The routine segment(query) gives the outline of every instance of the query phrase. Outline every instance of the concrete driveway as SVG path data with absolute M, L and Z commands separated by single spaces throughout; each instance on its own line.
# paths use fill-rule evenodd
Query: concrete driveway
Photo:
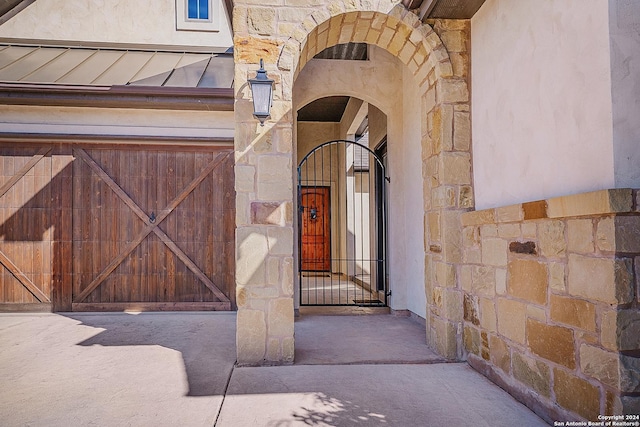
M 409 319 L 390 316 L 304 316 L 296 322 L 297 365 L 281 367 L 235 368 L 235 313 L 145 313 L 121 314 L 0 314 L 0 425 L 7 426 L 326 426 L 505 426 L 509 425 L 530 426 L 546 425 L 541 419 L 465 364 L 442 363 L 422 342 L 422 327 Z

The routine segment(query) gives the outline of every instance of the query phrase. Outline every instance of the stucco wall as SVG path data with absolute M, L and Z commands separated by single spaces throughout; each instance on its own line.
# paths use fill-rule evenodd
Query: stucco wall
M 369 141 L 370 147 L 374 148 L 378 146 L 387 135 L 387 118 L 384 113 L 374 106 L 369 104 L 368 108 L 369 124 Z
M 608 0 L 487 0 L 472 20 L 472 104 L 473 126 L 473 169 L 477 210 L 520 202 L 613 187 L 614 174 L 609 36 Z
M 332 122 L 297 122 L 297 139 L 298 143 L 297 148 L 297 166 L 304 157 L 314 148 L 322 143 L 339 138 L 339 124 Z
M 87 41 L 126 43 L 229 47 L 233 44 L 228 18 L 222 1 L 214 2 L 220 15 L 218 32 L 176 31 L 176 0 L 155 0 L 151 2 L 132 0 L 92 0 L 79 2 L 64 0 L 38 0 L 0 27 L 0 37 L 35 39 Z
M 424 257 L 425 253 L 424 238 L 413 238 L 409 236 L 424 236 L 424 212 L 422 166 L 422 157 L 416 154 L 421 152 L 421 127 L 414 124 L 421 122 L 421 94 L 408 68 L 403 68 L 403 109 L 404 131 L 402 148 L 396 151 L 402 158 L 402 169 L 396 169 L 393 177 L 402 179 L 402 184 L 391 182 L 391 188 L 401 186 L 403 196 L 402 207 L 402 224 L 405 229 L 403 235 L 407 237 L 405 244 L 404 279 L 407 284 L 406 308 L 424 318 L 426 317 L 425 272 Z
M 68 134 L 81 135 L 184 137 L 224 137 L 233 138 L 234 134 L 233 111 L 178 111 L 72 107 L 21 106 L 2 105 L 0 109 L 0 133 Z
M 615 182 L 617 187 L 640 187 L 640 108 L 640 7 L 637 2 L 626 0 L 610 0 L 610 31 L 611 63 L 613 106 L 613 131 L 615 171 Z

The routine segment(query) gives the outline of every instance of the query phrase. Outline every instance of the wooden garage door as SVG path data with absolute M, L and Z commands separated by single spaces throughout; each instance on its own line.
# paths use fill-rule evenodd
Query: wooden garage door
M 0 145 L 0 302 L 2 310 L 21 309 L 27 308 L 48 310 L 51 305 L 53 284 L 61 280 L 60 258 L 54 256 L 54 241 L 59 240 L 62 227 L 61 203 L 60 196 L 65 193 L 61 192 L 63 162 L 54 162 L 52 154 L 53 146 L 20 146 L 16 145 Z
M 48 147 L 19 149 L 9 146 L 0 146 L 2 165 L 12 165 L 2 169 L 3 185 L 11 187 L 6 198 L 0 196 L 1 227 L 12 230 L 0 243 L 0 254 L 3 308 L 16 304 L 53 303 L 54 310 L 94 311 L 147 310 L 227 310 L 235 308 L 234 250 L 235 200 L 232 151 L 228 149 L 171 148 L 165 147 L 80 146 L 68 144 Z M 42 166 L 32 167 L 23 178 L 19 176 L 30 162 Z M 28 178 L 32 172 L 34 184 Z

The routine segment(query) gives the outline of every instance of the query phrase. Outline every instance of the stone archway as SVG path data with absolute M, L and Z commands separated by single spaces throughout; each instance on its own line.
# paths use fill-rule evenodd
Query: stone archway
M 294 79 L 308 61 L 324 49 L 338 44 L 351 42 L 366 43 L 377 46 L 396 56 L 409 68 L 422 86 L 432 72 L 431 83 L 436 79 L 453 77 L 453 71 L 446 48 L 431 26 L 420 22 L 417 16 L 398 4 L 388 14 L 380 11 L 358 11 L 342 13 L 321 21 L 326 15 L 325 11 L 317 11 L 309 17 L 318 23 L 301 42 L 294 36 L 287 41 L 278 62 L 279 69 L 295 69 Z M 301 32 L 295 32 L 296 36 L 307 28 L 308 18 L 300 27 Z
M 456 275 L 456 264 L 461 262 L 462 240 L 459 215 L 473 206 L 471 175 L 469 116 L 469 94 L 465 77 L 464 59 L 467 54 L 468 29 L 439 25 L 440 37 L 431 25 L 421 23 L 416 16 L 399 5 L 388 11 L 390 4 L 379 4 L 375 7 L 332 2 L 320 8 L 310 6 L 306 15 L 290 26 L 278 25 L 278 19 L 258 19 L 270 13 L 248 3 L 237 2 L 234 12 L 236 72 L 236 141 L 237 241 L 238 361 L 242 364 L 285 363 L 293 360 L 293 191 L 292 184 L 293 106 L 292 102 L 293 84 L 299 72 L 316 53 L 327 47 L 346 42 L 364 42 L 378 46 L 397 56 L 413 75 L 422 90 L 420 122 L 422 169 L 425 206 L 425 289 L 427 300 L 427 341 L 443 356 L 454 359 L 462 356 L 461 331 L 463 297 Z M 266 57 L 267 69 L 277 82 L 271 120 L 262 128 L 257 127 L 251 116 L 251 102 L 246 80 L 254 75 L 260 57 Z M 456 47 L 463 64 L 452 62 L 444 40 Z
M 420 97 L 417 85 L 405 67 L 395 56 L 376 46 L 369 45 L 367 61 L 354 61 L 332 60 L 311 61 L 301 70 L 294 84 L 293 101 L 296 110 L 318 99 L 334 96 L 349 96 L 350 100 L 338 123 L 296 122 L 296 136 L 297 160 L 301 159 L 311 147 L 310 143 L 337 138 L 351 139 L 366 117 L 371 131 L 367 133 L 366 144 L 373 151 L 385 144 L 386 149 L 389 183 L 386 195 L 388 203 L 386 210 L 388 214 L 385 240 L 388 253 L 386 268 L 391 294 L 387 301 L 391 309 L 405 314 L 413 313 L 422 319 L 426 318 L 426 296 L 424 290 L 424 241 L 413 237 L 424 235 L 422 168 L 420 127 L 411 125 L 420 123 Z M 372 188 L 371 198 L 377 198 L 376 188 Z M 408 126 L 418 129 L 404 129 Z

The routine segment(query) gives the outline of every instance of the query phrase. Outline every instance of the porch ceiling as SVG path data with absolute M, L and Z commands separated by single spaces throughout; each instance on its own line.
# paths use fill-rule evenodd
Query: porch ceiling
M 351 42 L 349 43 L 339 44 L 325 49 L 321 52 L 317 54 L 314 58 L 321 59 L 348 60 L 368 60 L 367 43 L 357 43 Z
M 350 98 L 349 96 L 333 96 L 319 99 L 308 104 L 298 111 L 298 121 L 327 122 L 340 122 Z
M 412 10 L 422 19 L 470 19 L 478 10 L 484 4 L 485 0 L 403 0 L 402 3 L 407 9 Z

